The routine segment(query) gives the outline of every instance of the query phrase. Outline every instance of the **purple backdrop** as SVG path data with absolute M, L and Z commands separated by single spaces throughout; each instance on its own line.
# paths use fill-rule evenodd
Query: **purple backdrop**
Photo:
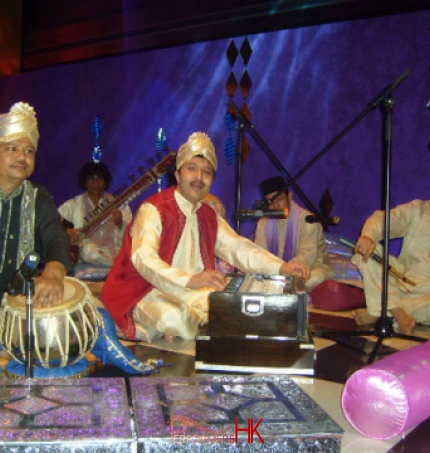
M 248 100 L 255 129 L 290 174 L 294 175 L 345 127 L 364 110 L 379 92 L 409 68 L 411 73 L 394 92 L 392 171 L 392 206 L 416 198 L 427 198 L 430 191 L 430 154 L 427 148 L 430 114 L 426 107 L 430 95 L 429 54 L 430 12 L 416 13 L 317 26 L 249 36 L 253 52 L 247 67 L 253 83 Z M 91 158 L 94 141 L 92 126 L 95 116 L 100 116 L 104 126 L 100 140 L 104 160 L 114 172 L 112 190 L 125 184 L 129 175 L 155 155 L 155 141 L 159 128 L 164 128 L 170 149 L 177 149 L 193 131 L 207 131 L 217 146 L 220 164 L 213 191 L 225 201 L 230 220 L 235 208 L 236 163 L 228 164 L 223 154 L 223 147 L 229 135 L 224 119 L 228 98 L 225 87 L 231 69 L 225 53 L 231 40 L 227 39 L 57 67 L 0 79 L 0 110 L 5 113 L 14 102 L 22 100 L 33 104 L 39 116 L 41 135 L 40 150 L 34 180 L 45 184 L 53 193 L 58 204 L 79 192 L 77 181 L 80 167 Z M 374 210 L 383 207 L 384 162 L 383 155 L 383 113 L 378 107 L 371 112 L 332 149 L 298 180 L 299 186 L 317 207 L 324 191 L 329 189 L 334 201 L 333 215 L 341 216 L 341 223 L 330 230 L 355 239 L 364 220 Z M 258 181 L 280 172 L 248 134 L 252 152 L 243 168 L 242 208 L 252 209 L 255 200 L 259 199 Z M 240 230 L 247 235 L 252 234 L 256 223 L 247 221 Z M 244 66 L 240 57 L 232 69 L 239 80 Z M 234 99 L 240 107 L 244 102 L 239 89 Z M 236 45 L 241 46 L 244 38 L 234 38 Z M 153 186 L 140 200 L 156 190 Z

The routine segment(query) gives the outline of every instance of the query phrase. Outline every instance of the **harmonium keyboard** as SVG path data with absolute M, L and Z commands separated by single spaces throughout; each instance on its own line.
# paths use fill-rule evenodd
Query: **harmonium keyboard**
M 308 297 L 302 280 L 287 276 L 256 274 L 228 274 L 228 284 L 224 290 L 211 293 L 209 299 L 209 321 L 205 331 L 196 337 L 196 369 L 228 371 L 303 374 L 313 374 L 315 357 L 315 350 L 308 331 Z

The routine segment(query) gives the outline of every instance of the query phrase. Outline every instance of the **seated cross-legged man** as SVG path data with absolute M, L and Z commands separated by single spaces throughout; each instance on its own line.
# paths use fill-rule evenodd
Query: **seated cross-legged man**
M 200 326 L 208 322 L 208 299 L 211 292 L 224 289 L 227 283 L 225 275 L 216 268 L 215 256 L 220 258 L 241 271 L 300 276 L 307 280 L 310 272 L 308 267 L 302 263 L 286 262 L 239 235 L 209 206 L 201 201 L 211 190 L 218 164 L 214 145 L 206 133 L 196 132 L 178 150 L 175 173 L 177 184 L 149 198 L 140 206 L 134 219 L 126 231 L 122 248 L 103 287 L 102 298 L 105 305 L 124 334 L 130 338 L 137 338 L 149 342 L 163 335 L 170 337 L 194 338 L 199 331 Z
M 113 261 L 121 247 L 126 226 L 130 222 L 132 215 L 130 208 L 126 206 L 120 209 L 114 208 L 108 220 L 100 227 L 95 230 L 86 238 L 81 229 L 101 211 L 114 201 L 114 196 L 107 191 L 111 182 L 112 176 L 107 166 L 99 162 L 89 162 L 82 166 L 79 175 L 79 186 L 84 192 L 77 196 L 64 202 L 58 209 L 64 223 L 68 225 L 67 232 L 71 239 L 72 244 L 78 248 L 79 262 L 108 267 L 112 266 Z
M 404 276 L 407 281 L 394 277 L 390 272 L 387 291 L 388 316 L 393 316 L 401 332 L 405 334 L 411 334 L 415 327 L 416 323 L 430 324 L 430 242 L 429 238 L 430 224 L 430 201 L 416 200 L 393 208 L 390 212 L 390 238 L 403 238 L 402 248 L 398 259 L 390 255 L 389 262 L 391 267 Z M 356 253 L 353 259 L 363 275 L 363 281 L 366 300 L 366 309 L 357 310 L 353 314 L 358 325 L 369 324 L 376 321 L 381 314 L 382 274 L 382 266 L 376 261 L 370 258 L 374 252 L 382 257 L 382 251 L 379 242 L 384 239 L 385 211 L 377 211 L 368 218 L 363 227 L 355 249 Z

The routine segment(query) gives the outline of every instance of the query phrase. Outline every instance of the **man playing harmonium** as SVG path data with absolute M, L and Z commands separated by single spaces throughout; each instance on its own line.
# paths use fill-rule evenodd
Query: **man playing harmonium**
M 47 307 L 61 304 L 63 300 L 63 280 L 67 272 L 72 270 L 69 239 L 63 228 L 52 196 L 45 187 L 32 183 L 28 179 L 34 172 L 39 136 L 38 125 L 34 109 L 26 103 L 19 102 L 13 105 L 9 113 L 0 115 L 0 284 L 1 296 L 5 293 L 8 284 L 29 253 L 39 253 L 43 269 L 41 274 L 35 278 L 35 287 L 33 300 L 35 308 Z
M 228 223 L 209 206 L 200 202 L 211 190 L 218 164 L 214 145 L 206 133 L 196 132 L 178 150 L 175 175 L 178 184 L 151 197 L 142 204 L 125 234 L 123 246 L 109 274 L 102 291 L 103 302 L 124 334 L 130 338 L 135 338 L 150 342 L 160 336 L 178 336 L 184 338 L 195 338 L 200 326 L 208 321 L 208 301 L 210 292 L 224 290 L 227 282 L 225 275 L 215 267 L 215 257 L 219 257 L 243 272 L 300 276 L 306 280 L 309 276 L 309 268 L 299 263 L 288 263 L 235 233 Z

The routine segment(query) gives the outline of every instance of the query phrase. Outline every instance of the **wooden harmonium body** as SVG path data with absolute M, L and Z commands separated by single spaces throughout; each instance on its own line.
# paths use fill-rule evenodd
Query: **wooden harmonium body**
M 209 299 L 209 323 L 206 331 L 196 337 L 196 369 L 252 372 L 302 374 L 313 374 L 315 355 L 315 349 L 308 333 L 308 295 L 302 288 L 302 282 L 286 276 L 255 274 L 228 274 L 229 283 L 224 291 L 212 292 Z

